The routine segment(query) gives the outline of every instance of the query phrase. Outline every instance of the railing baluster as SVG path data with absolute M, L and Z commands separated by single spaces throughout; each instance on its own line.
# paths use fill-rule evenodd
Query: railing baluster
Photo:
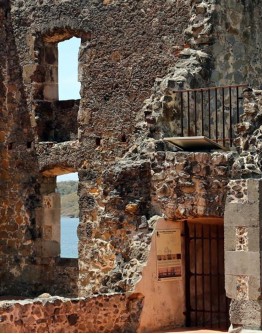
M 239 87 L 235 88 L 237 89 L 237 123 L 239 123 L 239 115 L 240 117 L 239 113 L 240 109 L 239 111 Z
M 216 142 L 218 142 L 218 98 L 217 89 L 215 89 L 215 117 L 216 133 L 215 131 L 216 135 Z
M 230 142 L 230 146 L 232 146 L 233 138 L 233 133 L 232 129 L 233 131 L 232 122 L 232 89 L 233 88 L 229 87 L 229 110 L 230 108 L 229 113 L 230 111 L 229 118 L 229 130 Z
M 202 136 L 204 136 L 204 94 L 202 89 L 201 92 L 201 119 L 202 117 L 201 122 L 202 132 Z
M 181 135 L 183 138 L 184 134 L 183 119 L 183 112 L 184 114 L 183 106 L 183 93 L 182 91 L 180 95 L 181 101 Z
M 208 125 L 209 129 L 208 134 L 209 132 L 209 138 L 211 138 L 211 94 L 210 96 L 211 92 L 212 91 L 208 90 L 208 120 L 209 118 Z
M 191 133 L 190 132 L 190 94 L 188 90 L 187 94 L 187 98 L 188 110 L 188 131 L 187 129 L 188 133 L 188 135 L 189 137 Z
M 197 104 L 196 91 L 194 91 L 194 107 L 195 123 L 195 136 L 197 136 Z
M 222 89 L 222 134 L 223 144 L 225 147 L 225 91 L 223 87 Z

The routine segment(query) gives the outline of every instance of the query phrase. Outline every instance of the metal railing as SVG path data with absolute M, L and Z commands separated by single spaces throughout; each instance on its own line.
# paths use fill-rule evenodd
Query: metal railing
M 213 87 L 185 90 L 178 90 L 174 92 L 176 95 L 176 108 L 180 113 L 180 136 L 206 136 L 214 141 L 219 142 L 225 146 L 227 145 L 232 146 L 234 137 L 234 132 L 233 127 L 239 122 L 240 116 L 243 112 L 243 104 L 242 91 L 249 85 L 230 85 L 232 86 Z

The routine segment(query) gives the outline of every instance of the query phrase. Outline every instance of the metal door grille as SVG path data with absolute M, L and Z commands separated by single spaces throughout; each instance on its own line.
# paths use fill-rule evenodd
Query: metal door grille
M 228 315 L 229 299 L 225 296 L 224 279 L 224 236 L 223 225 L 185 223 L 186 248 L 185 250 L 186 260 L 186 325 L 189 326 L 222 329 L 227 329 L 229 325 L 229 313 Z

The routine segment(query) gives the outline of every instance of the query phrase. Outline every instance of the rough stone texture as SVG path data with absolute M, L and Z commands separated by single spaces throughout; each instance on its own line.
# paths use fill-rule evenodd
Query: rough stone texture
M 239 179 L 237 180 L 230 180 L 227 186 L 228 188 L 227 197 L 227 201 L 231 203 L 243 203 L 247 202 L 247 180 L 245 179 Z
M 69 141 L 76 140 L 78 136 L 77 117 L 79 106 L 79 100 L 67 100 L 65 101 L 59 101 L 53 102 L 39 101 L 36 106 L 35 110 L 38 139 L 41 142 L 53 141 L 54 142 L 64 142 Z
M 235 141 L 235 144 L 240 154 L 239 158 L 235 162 L 233 166 L 233 174 L 234 178 L 249 178 L 253 177 L 256 178 L 261 177 L 261 142 L 262 120 L 261 116 L 262 112 L 262 104 L 261 91 L 257 91 L 252 89 L 247 89 L 244 93 L 244 112 L 241 118 L 241 123 L 238 124 L 236 131 L 238 136 Z
M 208 85 L 212 66 L 212 57 L 210 51 L 210 46 L 213 42 L 213 35 L 212 35 L 214 20 L 214 14 L 215 8 L 213 0 L 200 1 L 194 0 L 191 3 L 191 15 L 188 26 L 185 31 L 185 43 L 177 48 L 177 52 L 178 60 L 175 66 L 169 68 L 168 73 L 162 78 L 156 80 L 151 97 L 145 101 L 144 108 L 145 118 L 148 124 L 150 133 L 153 138 L 159 138 L 166 136 L 179 135 L 179 127 L 178 127 L 180 116 L 179 108 L 177 104 L 177 97 L 176 90 L 194 88 L 200 87 Z
M 236 251 L 248 251 L 248 229 L 245 227 L 237 227 L 236 230 Z
M 86 4 L 80 1 L 69 2 L 58 1 L 55 7 L 47 2 L 38 5 L 37 10 L 33 4 L 19 1 L 13 1 L 12 12 L 12 18 L 18 44 L 18 51 L 23 68 L 24 77 L 28 77 L 26 72 L 29 65 L 33 74 L 25 85 L 28 103 L 32 108 L 32 117 L 34 117 L 35 100 L 54 100 L 56 97 L 48 97 L 46 91 L 57 85 L 56 77 L 51 78 L 36 75 L 41 68 L 48 75 L 47 69 L 55 67 L 57 62 L 55 43 L 73 36 L 82 37 L 79 58 L 79 78 L 82 84 L 80 109 L 78 114 L 79 130 L 79 138 L 82 142 L 88 137 L 87 148 L 99 158 L 99 151 L 95 151 L 96 145 L 96 138 L 100 138 L 107 154 L 121 155 L 121 139 L 124 133 L 127 137 L 126 140 L 131 141 L 134 134 L 134 128 L 143 100 L 150 95 L 150 90 L 156 76 L 161 76 L 176 59 L 176 45 L 183 45 L 182 32 L 186 27 L 189 14 L 189 6 L 183 2 L 178 0 L 174 2 L 165 1 L 158 4 L 152 1 L 114 1 L 106 5 L 101 1 L 94 0 Z M 174 26 L 172 17 L 176 17 L 176 23 Z M 28 47 L 31 52 L 24 52 Z M 32 86 L 33 91 L 29 94 Z
M 247 301 L 240 300 L 242 301 L 233 300 L 231 303 L 230 310 L 231 316 L 232 328 L 239 328 L 239 331 L 241 331 L 243 322 L 245 324 L 244 328 L 246 329 L 259 330 L 261 329 L 261 301 L 255 301 L 251 300 Z M 232 329 L 231 332 L 233 332 Z
M 118 294 L 99 296 L 90 299 L 81 298 L 77 299 L 68 299 L 59 297 L 39 298 L 32 300 L 27 299 L 18 301 L 13 300 L 9 301 L 0 301 L 0 333 L 15 332 L 19 333 L 24 332 L 47 332 L 51 333 L 72 332 L 91 332 L 95 333 L 106 332 L 135 332 L 138 325 L 143 302 L 143 297 L 138 294 L 134 294 L 127 297 L 125 295 Z
M 152 192 L 151 196 L 152 200 L 152 205 L 157 214 L 164 214 L 166 218 L 173 220 L 202 217 L 221 217 L 223 216 L 227 185 L 231 176 L 231 166 L 234 160 L 233 153 L 213 153 L 199 152 L 195 153 L 183 152 L 176 153 L 172 152 L 160 152 L 151 155 L 152 173 Z
M 216 11 L 215 24 L 213 24 L 213 34 L 215 37 L 211 53 L 215 55 L 211 79 L 212 84 L 228 85 L 233 83 L 236 84 L 250 84 L 254 87 L 259 87 L 261 75 L 261 51 L 262 43 L 260 31 L 261 31 L 261 0 L 250 0 L 241 1 L 227 0 L 216 1 Z
M 0 69 L 0 139 L 1 143 L 0 154 L 0 176 L 1 184 L 0 201 L 1 205 L 0 212 L 1 219 L 0 234 L 0 263 L 1 267 L 0 280 L 0 293 L 20 293 L 23 289 L 25 294 L 34 284 L 35 277 L 40 275 L 39 267 L 35 266 L 35 255 L 32 248 L 34 241 L 38 236 L 36 225 L 35 209 L 39 206 L 40 201 L 39 194 L 39 187 L 37 183 L 38 168 L 36 154 L 33 148 L 33 133 L 31 129 L 29 115 L 26 107 L 24 91 L 22 83 L 21 65 L 17 53 L 16 45 L 13 34 L 11 20 L 8 7 L 0 7 L 0 31 L 0 58 L 1 62 Z M 18 285 L 18 277 L 23 277 L 20 281 L 20 289 Z
M 153 1 L 116 1 L 105 3 L 95 0 L 85 3 L 81 1 L 56 1 L 55 5 L 45 1 L 33 2 L 12 0 L 5 6 L 1 7 L 1 84 L 0 88 L 1 106 L 1 194 L 1 268 L 5 268 L 1 273 L 1 293 L 6 294 L 14 293 L 32 295 L 43 292 L 43 285 L 47 291 L 53 288 L 53 283 L 57 278 L 55 271 L 56 258 L 49 258 L 50 267 L 47 279 L 43 279 L 46 267 L 42 262 L 42 257 L 48 262 L 48 254 L 39 252 L 39 245 L 43 245 L 42 239 L 51 234 L 41 226 L 42 197 L 54 192 L 55 185 L 46 187 L 50 179 L 55 180 L 55 176 L 69 171 L 79 171 L 81 181 L 85 185 L 81 188 L 80 203 L 82 226 L 86 224 L 92 195 L 87 194 L 88 173 L 97 173 L 97 180 L 102 177 L 103 167 L 127 151 L 141 130 L 135 128 L 137 121 L 143 114 L 141 110 L 143 100 L 150 95 L 150 90 L 156 77 L 164 74 L 169 66 L 176 61 L 176 45 L 183 45 L 183 31 L 187 26 L 189 14 L 189 6 L 181 1 L 164 1 L 158 4 Z M 81 37 L 81 44 L 79 56 L 79 78 L 81 82 L 81 99 L 79 108 L 78 103 L 58 101 L 57 55 L 57 43 L 73 36 Z M 96 220 L 93 216 L 92 224 L 96 225 Z M 86 257 L 85 251 L 79 253 Z M 71 280 L 74 274 L 65 281 Z
M 150 183 L 151 175 L 149 162 L 133 162 L 128 160 L 115 165 L 103 174 L 103 184 L 102 193 L 99 188 L 95 190 L 89 182 L 80 181 L 79 194 L 80 206 L 82 202 L 81 222 L 78 233 L 80 242 L 79 265 L 80 272 L 79 281 L 79 291 L 80 295 L 84 295 L 92 293 L 103 293 L 115 291 L 118 292 L 132 290 L 137 281 L 141 278 L 142 269 L 146 262 L 148 250 L 151 241 L 152 229 L 148 225 L 147 220 L 150 216 L 149 210 L 150 196 Z M 94 193 L 89 192 L 88 197 L 84 190 L 92 188 Z
M 160 138 L 164 136 L 181 135 L 180 125 L 180 113 L 179 94 L 175 91 L 183 89 L 238 84 L 249 84 L 259 88 L 261 73 L 261 51 L 262 43 L 260 34 L 261 26 L 261 0 L 254 1 L 250 0 L 237 2 L 229 0 L 216 1 L 208 0 L 198 1 L 192 0 L 191 5 L 191 15 L 188 26 L 185 32 L 185 44 L 177 49 L 178 60 L 175 66 L 170 67 L 165 76 L 156 80 L 151 97 L 145 101 L 144 110 L 152 138 Z M 228 95 L 226 94 L 225 99 L 227 103 L 226 114 L 228 106 Z

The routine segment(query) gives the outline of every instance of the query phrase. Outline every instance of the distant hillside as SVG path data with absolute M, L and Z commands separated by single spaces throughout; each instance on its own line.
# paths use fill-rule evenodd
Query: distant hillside
M 65 181 L 61 182 L 58 182 L 57 185 L 58 191 L 61 195 L 61 214 L 62 216 L 75 217 L 79 217 L 79 212 L 78 197 L 77 193 L 78 183 L 77 181 Z

